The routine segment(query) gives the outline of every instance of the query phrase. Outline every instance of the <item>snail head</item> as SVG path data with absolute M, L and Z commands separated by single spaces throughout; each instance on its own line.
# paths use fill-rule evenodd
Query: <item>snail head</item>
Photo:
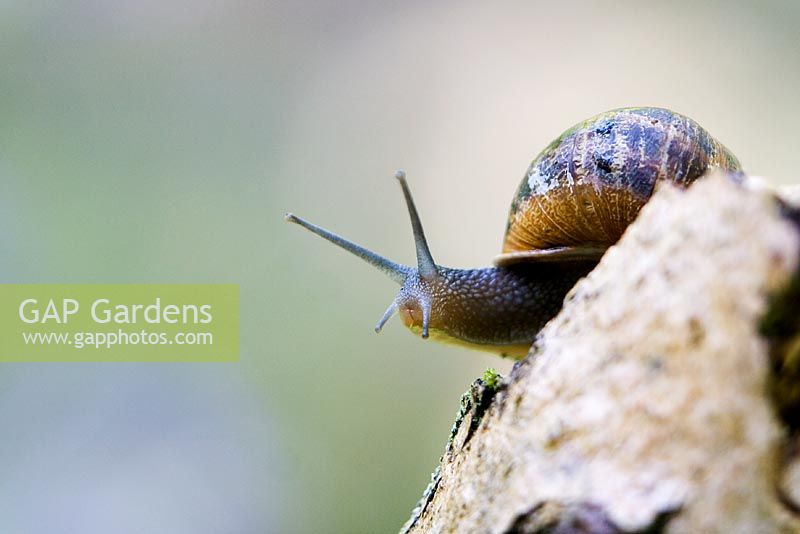
M 440 269 L 435 263 L 428 246 L 422 225 L 403 171 L 396 171 L 395 176 L 401 186 L 411 220 L 416 249 L 417 268 L 396 263 L 340 236 L 313 224 L 290 213 L 285 216 L 285 220 L 299 225 L 358 257 L 377 268 L 402 287 L 375 327 L 375 331 L 379 332 L 386 323 L 395 313 L 399 313 L 403 323 L 413 331 L 420 331 L 422 338 L 427 338 L 432 324 L 436 322 L 435 314 L 437 298 L 447 293 L 446 281 L 440 274 Z

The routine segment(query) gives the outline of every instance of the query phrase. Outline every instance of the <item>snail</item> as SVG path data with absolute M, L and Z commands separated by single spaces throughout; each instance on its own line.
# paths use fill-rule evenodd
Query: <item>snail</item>
M 289 213 L 285 217 L 372 264 L 402 287 L 376 326 L 376 333 L 397 312 L 405 325 L 416 334 L 518 358 L 524 357 L 542 326 L 559 312 L 565 296 L 577 281 L 592 270 L 606 250 L 617 241 L 653 193 L 656 183 L 664 180 L 685 188 L 713 166 L 738 173 L 741 164 L 724 146 L 690 118 L 662 108 L 624 108 L 603 113 L 571 127 L 551 143 L 532 161 L 511 203 L 502 250 L 491 268 L 455 269 L 435 264 L 403 171 L 396 172 L 411 220 L 416 249 L 417 267 L 401 265 Z

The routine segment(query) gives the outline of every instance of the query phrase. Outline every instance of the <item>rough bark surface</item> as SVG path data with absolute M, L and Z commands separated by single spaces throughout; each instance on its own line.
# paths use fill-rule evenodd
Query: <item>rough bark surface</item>
M 776 326 L 763 326 L 771 308 L 798 280 L 800 234 L 787 209 L 765 188 L 738 185 L 720 175 L 704 179 L 687 191 L 662 187 L 616 246 L 607 253 L 597 268 L 570 292 L 561 313 L 544 328 L 528 356 L 498 385 L 477 381 L 462 401 L 462 411 L 432 482 L 403 531 L 411 532 L 800 532 L 800 465 L 797 461 L 796 427 L 784 415 L 798 414 L 793 400 L 784 401 L 772 386 L 775 373 L 787 372 L 782 350 L 798 350 L 800 305 L 794 297 L 786 298 L 772 318 Z

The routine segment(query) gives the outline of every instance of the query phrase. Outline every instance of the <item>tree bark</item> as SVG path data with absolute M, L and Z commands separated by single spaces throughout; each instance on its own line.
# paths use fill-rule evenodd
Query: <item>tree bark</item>
M 492 376 L 477 381 L 463 398 L 460 416 L 428 489 L 403 530 L 407 532 L 482 532 L 515 533 L 550 532 L 800 532 L 800 463 L 797 458 L 800 417 L 800 211 L 749 179 L 742 185 L 720 174 L 705 178 L 686 191 L 662 186 L 618 244 L 611 248 L 594 271 L 571 291 L 560 314 L 542 330 L 527 358 L 517 363 L 509 377 L 495 384 Z

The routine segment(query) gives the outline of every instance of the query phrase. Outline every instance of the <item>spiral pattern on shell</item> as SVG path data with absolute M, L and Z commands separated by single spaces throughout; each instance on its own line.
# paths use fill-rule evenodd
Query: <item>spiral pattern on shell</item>
M 741 169 L 738 160 L 718 141 L 692 119 L 662 108 L 624 108 L 603 113 L 576 125 L 557 138 L 534 159 L 517 191 L 511 206 L 503 248 L 504 253 L 594 244 L 609 246 L 617 241 L 651 195 L 657 182 L 666 180 L 685 187 L 714 166 L 733 171 Z

